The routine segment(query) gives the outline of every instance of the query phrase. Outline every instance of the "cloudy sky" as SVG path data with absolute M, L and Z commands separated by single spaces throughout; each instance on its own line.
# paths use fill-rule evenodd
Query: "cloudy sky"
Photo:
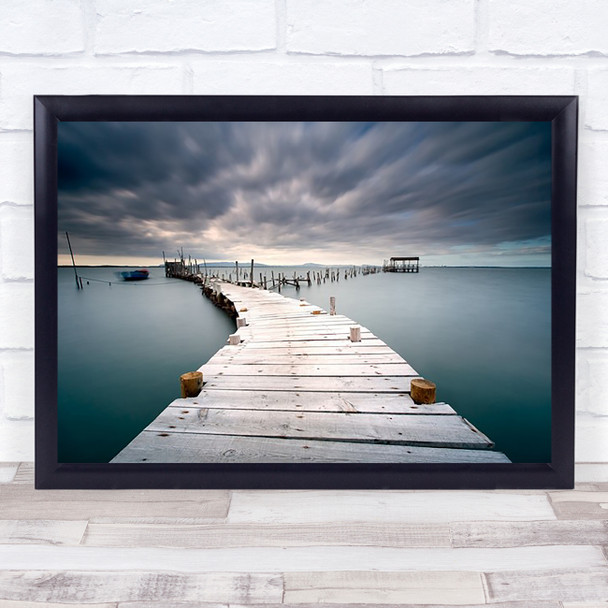
M 74 122 L 59 124 L 59 263 L 69 263 L 64 233 L 68 230 L 79 264 L 124 264 L 149 265 L 161 263 L 163 250 L 171 260 L 179 247 L 200 261 L 255 259 L 262 263 L 380 264 L 389 256 L 420 255 L 422 263 L 454 265 L 550 265 L 550 123 L 96 123 Z

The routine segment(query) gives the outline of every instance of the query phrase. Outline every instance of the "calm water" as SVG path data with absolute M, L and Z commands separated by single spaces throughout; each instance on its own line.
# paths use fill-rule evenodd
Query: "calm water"
M 546 269 L 513 269 L 423 268 L 419 274 L 377 274 L 302 288 L 298 294 L 293 287 L 284 288 L 283 295 L 304 298 L 327 309 L 330 295 L 336 296 L 337 313 L 347 315 L 368 328 L 401 354 L 419 373 L 437 383 L 439 400 L 447 402 L 496 442 L 496 446 L 516 462 L 546 462 L 550 460 L 550 271 Z M 201 295 L 199 289 L 189 283 L 164 278 L 162 269 L 151 269 L 152 277 L 144 283 L 107 285 L 91 282 L 82 292 L 75 289 L 72 269 L 59 269 L 59 432 L 61 462 L 107 462 L 179 394 L 179 374 L 199 367 L 222 346 L 235 325 Z M 113 280 L 116 269 L 86 269 L 85 276 Z M 291 277 L 291 269 L 275 269 L 275 275 L 279 270 Z

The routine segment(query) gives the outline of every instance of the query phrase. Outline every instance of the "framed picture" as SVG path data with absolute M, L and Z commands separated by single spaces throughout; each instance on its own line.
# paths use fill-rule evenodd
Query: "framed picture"
M 568 96 L 360 97 L 251 96 L 37 96 L 35 106 L 36 317 L 36 488 L 564 488 L 573 486 L 577 98 Z

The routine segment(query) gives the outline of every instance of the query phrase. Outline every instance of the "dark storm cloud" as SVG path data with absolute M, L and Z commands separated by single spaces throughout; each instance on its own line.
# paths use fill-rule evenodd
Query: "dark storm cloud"
M 468 252 L 548 253 L 550 246 L 550 125 L 546 123 L 61 123 L 59 131 L 59 231 L 69 230 L 79 241 L 80 253 L 158 256 L 161 250 L 172 251 L 182 245 L 201 257 L 212 257 L 230 249 L 247 257 L 248 246 L 284 251 L 288 262 L 289 252 L 302 249 L 344 252 L 344 260 L 359 247 L 386 257 L 404 252 L 435 253 L 458 256 Z

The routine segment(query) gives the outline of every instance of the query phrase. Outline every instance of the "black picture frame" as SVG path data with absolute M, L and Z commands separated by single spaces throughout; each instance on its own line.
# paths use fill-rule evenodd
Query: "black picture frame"
M 578 100 L 576 96 L 233 96 L 35 96 L 34 101 L 35 189 L 35 364 L 36 368 L 35 407 L 35 488 L 110 488 L 357 489 L 417 489 L 572 488 L 574 480 L 574 416 L 576 185 Z M 552 134 L 552 424 L 551 433 L 552 461 L 548 463 L 520 464 L 227 464 L 58 464 L 57 417 L 57 203 L 58 121 L 295 121 L 550 121 Z

